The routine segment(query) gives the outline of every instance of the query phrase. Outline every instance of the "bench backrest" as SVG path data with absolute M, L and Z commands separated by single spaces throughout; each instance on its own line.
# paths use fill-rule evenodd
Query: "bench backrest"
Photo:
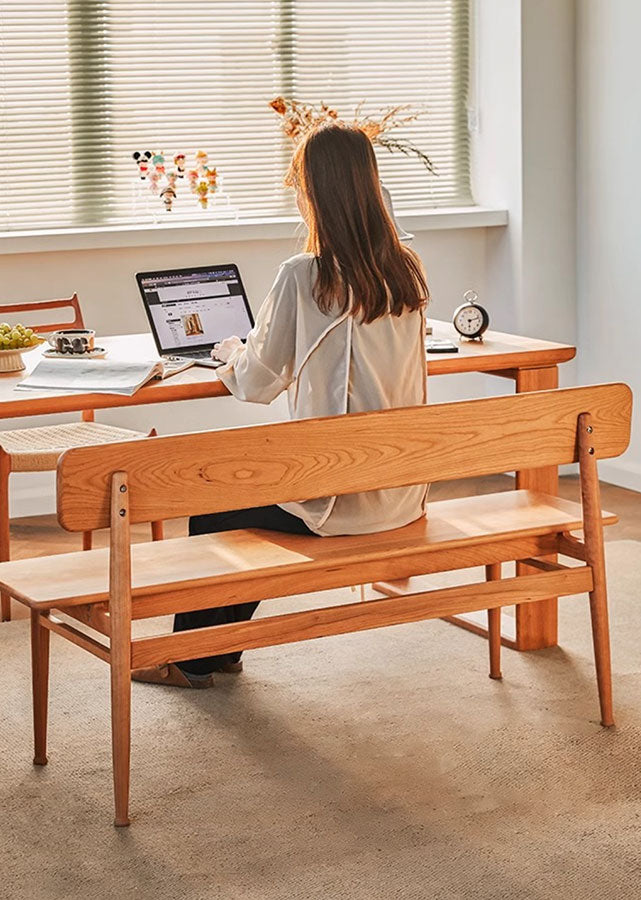
M 91 530 L 109 526 L 111 479 L 114 472 L 127 472 L 131 522 L 142 522 L 277 503 L 577 462 L 577 418 L 582 412 L 590 412 L 594 423 L 593 442 L 596 459 L 621 455 L 629 444 L 632 394 L 625 384 L 607 384 L 349 415 L 170 436 L 68 450 L 58 464 L 58 518 L 63 527 L 71 531 Z

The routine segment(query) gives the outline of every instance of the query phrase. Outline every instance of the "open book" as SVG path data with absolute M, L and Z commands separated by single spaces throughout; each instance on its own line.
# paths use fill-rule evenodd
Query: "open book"
M 166 366 L 161 360 L 132 362 L 123 360 L 95 359 L 53 359 L 42 359 L 30 374 L 16 386 L 16 390 L 22 390 L 94 393 L 112 393 L 120 395 L 131 396 L 148 381 L 155 378 L 161 379 L 189 367 L 193 363 L 189 361 L 178 367 L 171 365 Z

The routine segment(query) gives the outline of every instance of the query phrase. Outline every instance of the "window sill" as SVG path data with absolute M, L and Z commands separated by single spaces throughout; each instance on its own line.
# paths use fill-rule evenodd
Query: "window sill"
M 0 254 L 37 253 L 42 252 L 203 243 L 290 239 L 302 235 L 301 221 L 296 217 L 281 217 L 208 224 L 189 222 L 172 224 L 107 226 L 102 227 L 38 231 L 0 232 Z M 507 210 L 481 207 L 456 207 L 399 214 L 398 219 L 403 228 L 412 233 L 435 230 L 505 226 L 509 220 Z

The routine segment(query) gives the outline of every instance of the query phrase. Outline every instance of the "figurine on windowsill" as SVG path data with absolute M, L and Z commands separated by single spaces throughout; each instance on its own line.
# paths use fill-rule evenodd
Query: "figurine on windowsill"
M 178 176 L 179 178 L 183 178 L 185 173 L 185 164 L 186 158 L 184 153 L 177 153 L 174 157 L 174 163 L 176 167 Z
M 165 208 L 168 212 L 171 212 L 173 203 L 176 197 L 176 192 L 175 188 L 170 185 L 168 185 L 160 192 L 160 196 L 163 201 Z
M 155 151 L 137 151 L 132 154 L 138 168 L 141 180 L 147 181 L 149 192 L 160 197 L 167 212 L 171 212 L 178 193 L 177 181 L 187 176 L 190 190 L 196 197 L 201 208 L 207 210 L 209 197 L 219 191 L 220 187 L 217 168 L 208 166 L 208 153 L 200 149 L 195 155 L 195 166 L 187 171 L 186 166 L 187 159 L 184 153 L 176 153 L 173 157 L 175 167 L 167 171 L 164 152 L 157 150 Z
M 149 162 L 152 157 L 152 152 L 147 150 L 142 152 L 137 151 L 132 154 L 134 160 L 137 164 L 141 180 L 145 180 L 149 169 Z

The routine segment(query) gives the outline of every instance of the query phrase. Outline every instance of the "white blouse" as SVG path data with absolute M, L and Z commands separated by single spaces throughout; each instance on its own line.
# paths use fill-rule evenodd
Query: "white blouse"
M 237 399 L 267 404 L 287 389 L 290 414 L 293 419 L 328 416 L 415 405 L 426 404 L 425 325 L 423 311 L 407 312 L 398 317 L 388 315 L 365 325 L 349 314 L 322 313 L 311 295 L 317 267 L 313 254 L 299 254 L 283 263 L 244 346 L 234 351 L 228 363 L 216 371 L 219 377 Z M 310 529 L 320 535 L 371 533 L 400 527 L 424 515 L 427 490 L 426 485 L 420 485 L 280 504 L 284 509 L 301 518 Z

